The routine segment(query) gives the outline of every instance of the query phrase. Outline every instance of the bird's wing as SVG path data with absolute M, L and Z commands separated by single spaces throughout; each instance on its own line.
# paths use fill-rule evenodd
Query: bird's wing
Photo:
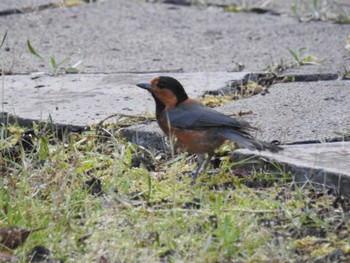
M 224 128 L 234 129 L 238 132 L 246 133 L 249 130 L 255 129 L 245 121 L 236 118 L 232 118 L 228 116 L 207 107 L 195 101 L 190 102 L 184 102 L 176 107 L 169 110 L 165 113 L 172 127 L 192 130 L 190 129 L 198 130 L 207 128 L 211 127 Z

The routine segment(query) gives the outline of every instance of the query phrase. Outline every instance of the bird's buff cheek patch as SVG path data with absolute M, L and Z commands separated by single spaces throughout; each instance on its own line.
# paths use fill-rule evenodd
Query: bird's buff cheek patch
M 158 100 L 160 100 L 166 107 L 168 109 L 175 107 L 177 103 L 177 99 L 173 92 L 167 89 L 151 89 L 152 93 L 156 96 Z

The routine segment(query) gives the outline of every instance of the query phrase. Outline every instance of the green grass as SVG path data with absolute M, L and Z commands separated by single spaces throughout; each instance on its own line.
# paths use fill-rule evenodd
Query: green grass
M 70 61 L 70 57 L 67 57 L 62 60 L 58 61 L 53 53 L 50 57 L 50 62 L 45 61 L 45 60 L 37 51 L 33 46 L 30 41 L 31 40 L 27 40 L 27 47 L 29 52 L 34 56 L 39 59 L 45 64 L 50 65 L 47 67 L 50 67 L 52 76 L 57 76 L 64 73 L 70 73 L 72 74 L 79 73 L 79 71 L 77 68 L 81 63 L 81 61 L 78 62 L 71 66 L 66 67 L 69 61 Z
M 92 131 L 81 134 L 71 134 L 60 140 L 36 127 L 33 147 L 25 152 L 21 146 L 15 146 L 20 152 L 8 156 L 8 149 L 13 149 L 24 130 L 18 126 L 2 127 L 1 153 L 0 208 L 0 226 L 11 225 L 26 228 L 46 227 L 45 229 L 31 234 L 22 246 L 13 251 L 19 262 L 24 262 L 32 248 L 37 245 L 43 245 L 53 253 L 52 257 L 62 259 L 66 262 L 87 262 L 108 260 L 108 262 L 256 262 L 268 261 L 283 262 L 298 262 L 332 258 L 337 250 L 345 259 L 350 260 L 349 223 L 341 207 L 332 206 L 336 197 L 315 190 L 311 187 L 301 189 L 294 184 L 289 174 L 276 175 L 263 170 L 250 176 L 248 169 L 232 165 L 225 155 L 217 175 L 200 175 L 197 186 L 190 186 L 190 175 L 182 173 L 195 167 L 193 157 L 183 154 L 171 157 L 153 150 L 146 150 L 116 137 L 104 137 Z M 144 167 L 130 168 L 133 156 L 144 156 L 156 165 L 156 172 L 148 172 Z M 82 186 L 92 177 L 101 179 L 103 195 L 92 195 L 89 188 Z
M 287 48 L 287 49 L 289 53 L 292 58 L 292 61 L 288 63 L 284 62 L 287 60 L 281 58 L 278 63 L 274 63 L 266 68 L 267 73 L 268 72 L 273 72 L 277 74 L 278 75 L 282 75 L 285 70 L 292 68 L 296 68 L 307 65 L 316 65 L 318 66 L 322 64 L 322 60 L 321 62 L 316 56 L 312 54 L 307 52 L 307 49 L 304 47 L 297 50 L 293 50 L 289 48 Z

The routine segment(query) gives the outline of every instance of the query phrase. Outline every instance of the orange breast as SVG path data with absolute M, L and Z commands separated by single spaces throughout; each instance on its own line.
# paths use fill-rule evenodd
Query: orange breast
M 168 124 L 164 121 L 158 121 L 159 125 L 163 131 L 168 137 L 170 133 L 176 140 L 176 145 L 182 150 L 187 151 L 191 153 L 206 153 L 211 152 L 220 147 L 224 143 L 226 139 L 218 135 L 218 128 L 211 128 L 204 130 L 185 130 L 181 129 L 173 128 L 169 130 Z

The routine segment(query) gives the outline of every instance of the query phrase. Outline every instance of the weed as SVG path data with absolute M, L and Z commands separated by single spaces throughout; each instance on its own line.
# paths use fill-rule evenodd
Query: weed
M 336 135 L 348 138 L 350 138 L 350 127 L 349 129 L 348 127 L 347 132 L 335 132 Z
M 315 56 L 308 53 L 305 53 L 306 49 L 307 48 L 301 48 L 296 52 L 288 48 L 289 53 L 291 54 L 294 60 L 294 63 L 296 67 L 298 67 L 302 65 L 320 65 L 320 62 L 318 62 L 316 57 Z
M 296 51 L 291 50 L 293 49 L 287 48 L 288 52 L 289 52 L 293 59 L 293 61 L 287 64 L 283 58 L 281 58 L 279 63 L 272 65 L 270 65 L 265 69 L 269 72 L 273 72 L 277 75 L 283 75 L 283 73 L 286 69 L 299 67 L 305 65 L 320 65 L 321 63 L 322 62 L 317 59 L 317 57 L 311 54 L 306 52 L 306 48 L 301 48 Z
M 333 21 L 339 23 L 346 23 L 346 24 L 350 23 L 350 8 L 348 4 L 344 3 L 340 3 L 335 0 L 323 0 L 325 1 L 317 0 L 310 1 L 306 0 L 295 0 L 291 6 L 292 13 L 300 22 L 312 20 Z
M 7 37 L 7 30 L 6 30 L 3 36 L 3 38 L 0 45 L 0 50 L 2 48 L 3 44 L 4 44 Z
M 347 65 L 340 65 L 337 69 L 338 79 L 349 80 L 350 78 L 350 70 L 349 70 Z
M 2 77 L 2 85 L 1 94 L 2 100 L 1 102 L 2 112 L 4 112 L 4 94 L 5 86 L 4 88 L 5 82 L 4 75 L 4 71 L 5 70 L 1 69 L 0 70 Z M 7 29 L 4 34 L 0 45 L 0 50 L 4 44 L 6 39 L 7 39 Z
M 241 12 L 242 10 L 242 8 L 238 6 L 234 5 L 228 5 L 230 6 L 226 6 L 224 7 L 224 11 L 229 12 Z
M 56 76 L 63 73 L 77 73 L 79 72 L 77 68 L 81 62 L 77 62 L 77 63 L 71 66 L 67 67 L 62 67 L 69 61 L 69 57 L 67 57 L 60 61 L 57 61 L 53 53 L 50 57 L 50 63 L 47 63 L 50 65 L 51 71 L 51 75 Z M 42 56 L 38 53 L 29 40 L 27 40 L 27 46 L 30 53 L 34 56 L 38 58 L 42 61 L 45 62 L 45 61 Z
M 200 100 L 203 104 L 209 107 L 216 107 L 224 105 L 234 100 L 238 99 L 238 95 L 215 95 L 205 94 Z

